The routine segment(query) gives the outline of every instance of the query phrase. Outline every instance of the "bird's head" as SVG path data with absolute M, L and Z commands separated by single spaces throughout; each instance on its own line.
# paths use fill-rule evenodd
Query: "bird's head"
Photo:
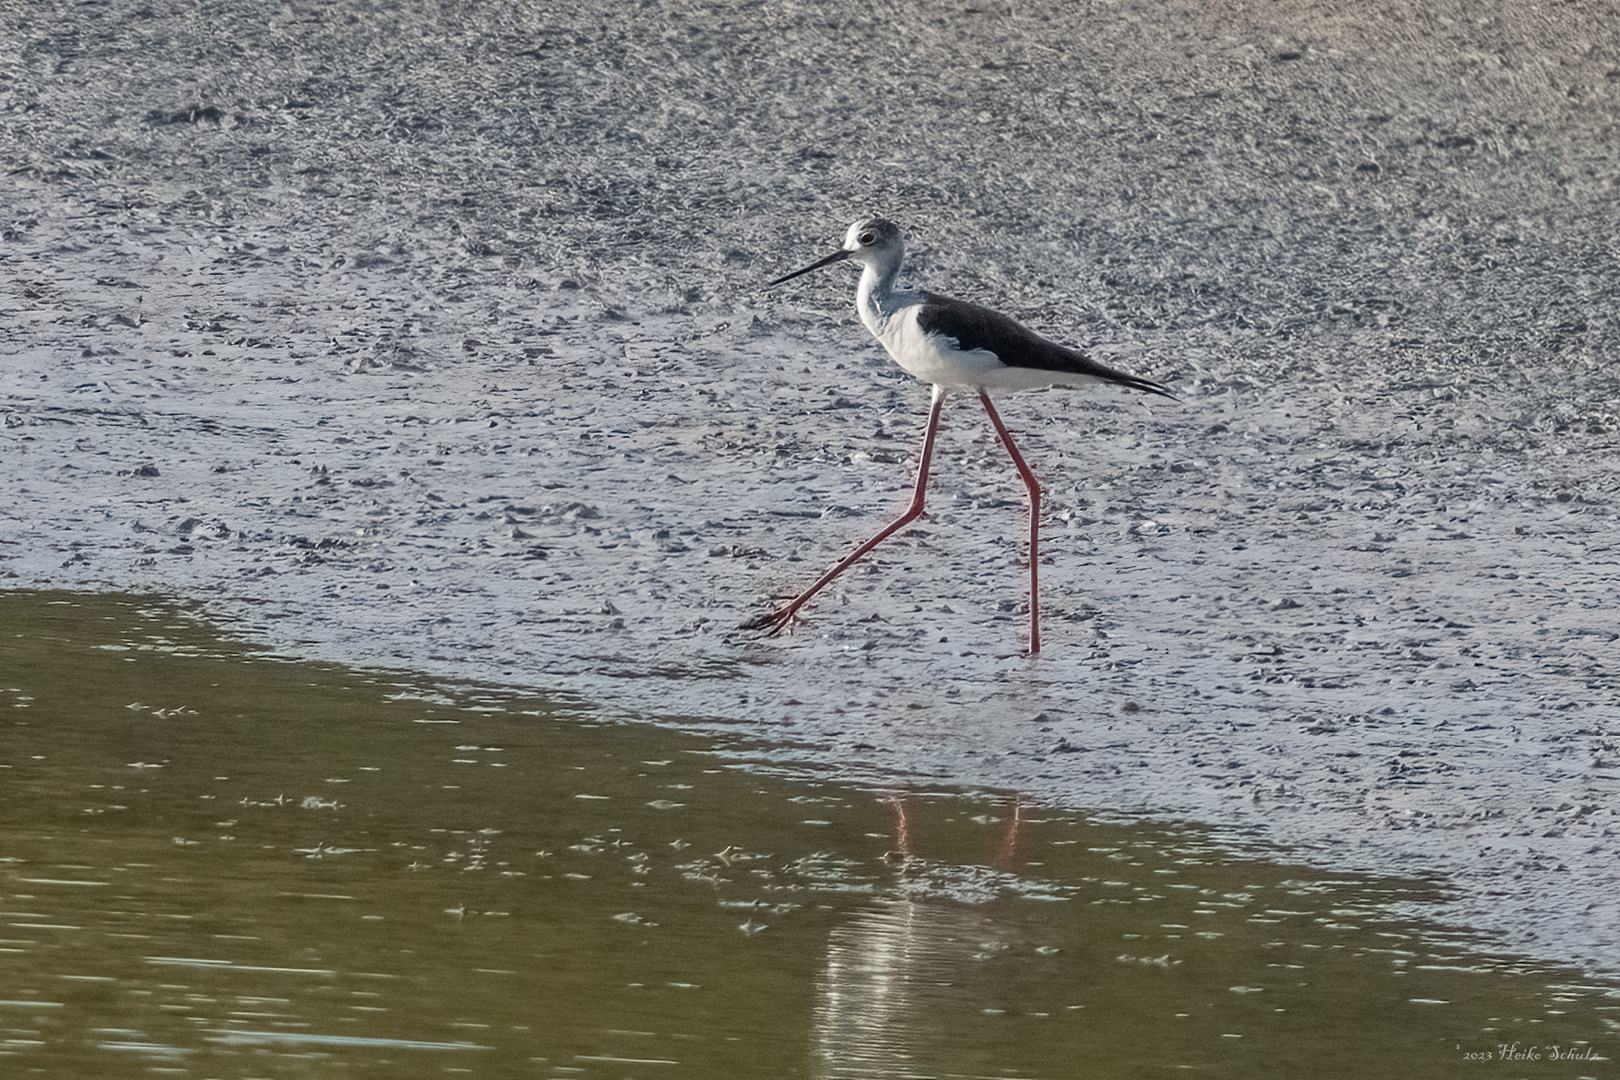
M 770 282 L 769 286 L 774 286 L 830 264 L 848 259 L 866 266 L 879 266 L 891 263 L 898 264 L 903 252 L 901 233 L 898 226 L 885 218 L 873 216 L 856 221 L 847 230 L 842 248 L 808 266 Z

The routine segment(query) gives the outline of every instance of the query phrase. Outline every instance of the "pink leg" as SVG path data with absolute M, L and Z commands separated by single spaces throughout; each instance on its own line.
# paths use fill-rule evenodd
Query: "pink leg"
M 980 389 L 980 397 L 990 419 L 1025 484 L 1030 499 L 1030 528 L 1029 551 L 1030 579 L 1030 655 L 1038 654 L 1040 650 L 1038 569 L 1039 561 L 1038 549 L 1041 491 L 1037 480 L 1019 452 L 986 391 Z
M 841 561 L 785 607 L 742 624 L 741 629 L 764 629 L 774 635 L 789 625 L 799 610 L 822 589 L 881 542 L 922 514 L 931 459 L 946 393 L 942 387 L 935 386 L 912 499 L 908 508 L 901 516 Z

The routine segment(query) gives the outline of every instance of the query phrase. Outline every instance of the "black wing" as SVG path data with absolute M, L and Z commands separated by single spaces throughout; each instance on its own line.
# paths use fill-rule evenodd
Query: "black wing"
M 1166 387 L 1158 383 L 1122 372 L 1094 360 L 1084 353 L 1042 337 L 1005 315 L 969 302 L 925 292 L 917 318 L 919 326 L 925 333 L 942 335 L 955 340 L 962 350 L 981 350 L 993 353 L 1005 366 L 1049 371 L 1092 378 L 1167 397 L 1175 397 Z

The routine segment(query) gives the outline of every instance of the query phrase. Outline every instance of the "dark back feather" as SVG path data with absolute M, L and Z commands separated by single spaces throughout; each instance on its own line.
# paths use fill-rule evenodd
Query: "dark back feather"
M 918 325 L 925 333 L 942 335 L 955 341 L 958 348 L 966 351 L 981 350 L 994 354 L 1005 366 L 1055 372 L 1088 377 L 1167 397 L 1174 396 L 1161 384 L 1122 372 L 1096 361 L 1081 351 L 1056 343 L 1037 334 L 1007 316 L 976 304 L 923 291 L 923 303 L 918 313 Z

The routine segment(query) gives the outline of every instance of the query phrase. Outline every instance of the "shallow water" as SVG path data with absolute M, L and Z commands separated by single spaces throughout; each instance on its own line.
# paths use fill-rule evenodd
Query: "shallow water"
M 179 605 L 148 599 L 12 592 L 0 603 L 0 1051 L 7 1075 L 257 1077 L 322 1075 L 962 1077 L 1154 1076 L 1177 1070 L 1241 1077 L 1481 1075 L 1604 1076 L 1620 1037 L 1620 993 L 1562 972 L 1472 950 L 1468 933 L 1413 920 L 1434 882 L 1337 877 L 1233 854 L 1193 829 L 1110 821 L 1023 803 L 1015 793 L 861 789 L 780 773 L 765 748 L 603 718 L 579 702 L 409 684 L 403 677 L 267 658 L 230 643 Z

